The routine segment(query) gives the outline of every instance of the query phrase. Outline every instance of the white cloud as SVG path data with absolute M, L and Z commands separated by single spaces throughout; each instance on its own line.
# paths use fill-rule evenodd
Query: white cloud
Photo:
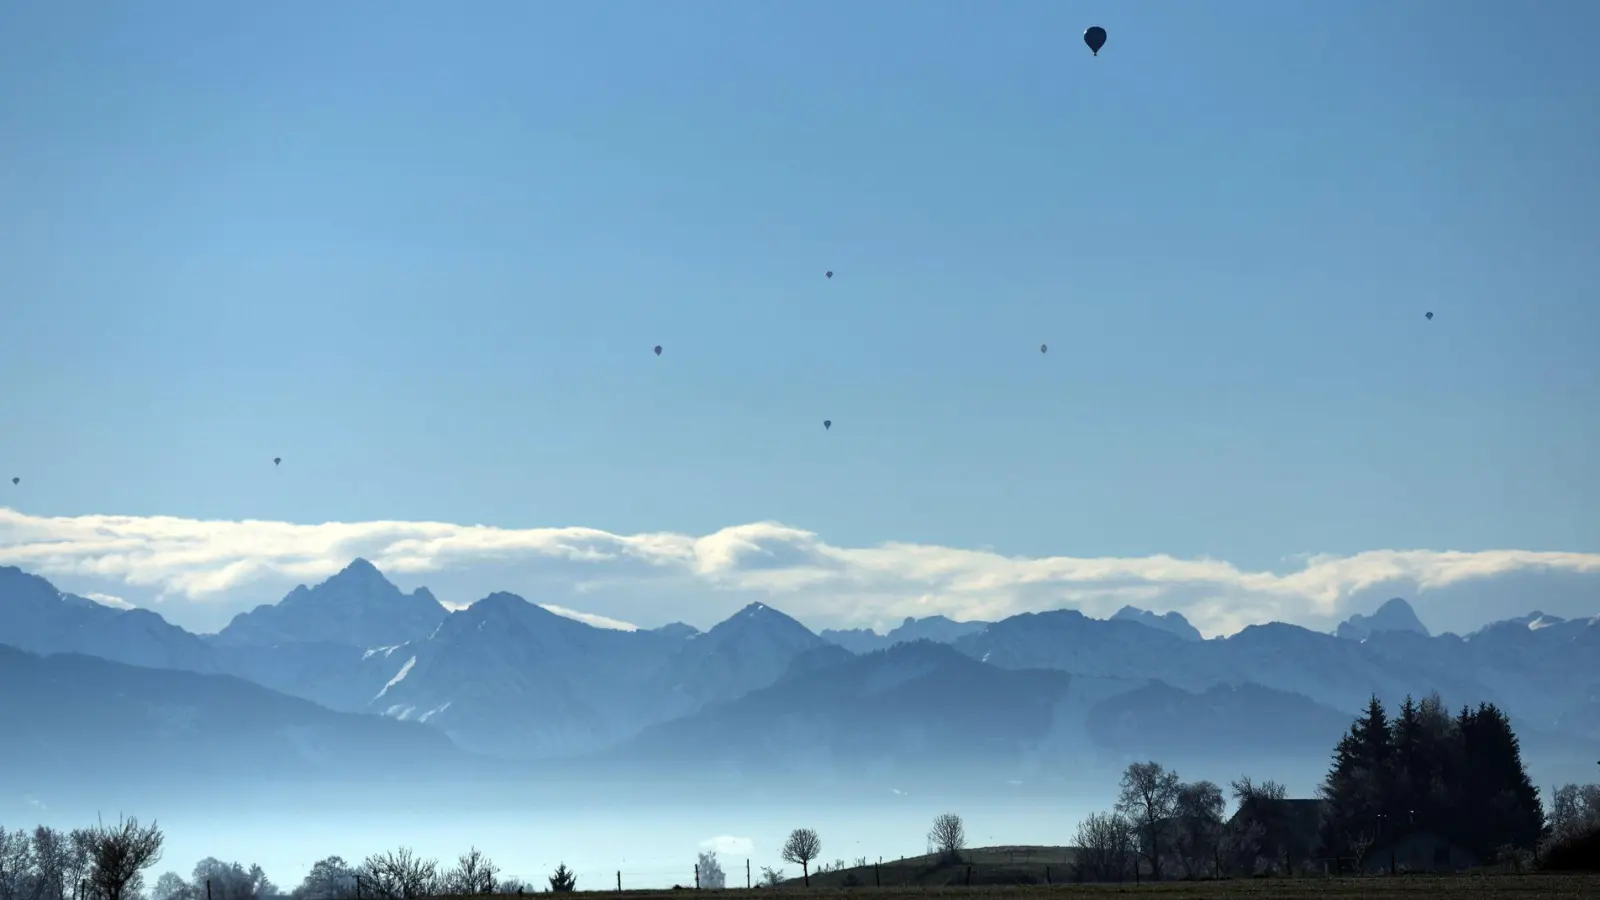
M 719 835 L 707 839 L 700 842 L 699 846 L 701 850 L 716 852 L 721 856 L 731 857 L 744 856 L 748 857 L 753 851 L 754 843 L 751 838 L 728 835 Z
M 500 580 L 453 600 L 470 601 L 496 588 L 521 592 L 557 613 L 608 627 L 629 628 L 631 621 L 682 619 L 705 627 L 751 599 L 763 599 L 814 627 L 890 627 L 904 617 L 939 613 L 960 619 L 994 619 L 1022 612 L 1071 607 L 1102 617 L 1129 603 L 1162 612 L 1177 609 L 1208 635 L 1231 633 L 1249 624 L 1275 620 L 1325 627 L 1379 588 L 1447 598 L 1452 587 L 1525 573 L 1600 576 L 1600 554 L 1578 552 L 1375 550 L 1347 556 L 1311 555 L 1297 558 L 1292 572 L 1250 571 L 1214 558 L 1180 559 L 1165 555 L 1126 558 L 1014 557 L 987 551 L 893 542 L 871 547 L 839 547 L 808 531 L 770 521 L 736 526 L 699 536 L 669 533 L 623 535 L 581 527 L 514 529 L 432 522 L 385 521 L 313 524 L 124 516 L 34 517 L 0 507 L 0 561 L 48 576 L 70 591 L 76 581 L 137 597 L 141 591 L 175 615 L 186 603 L 238 609 L 276 597 L 262 595 L 299 581 L 316 582 L 362 555 L 393 577 L 433 585 L 474 572 Z M 544 602 L 552 596 L 601 612 L 578 612 L 569 605 Z M 1532 608 L 1536 598 L 1516 597 L 1513 602 Z
M 552 604 L 539 604 L 546 610 L 555 614 L 582 622 L 598 628 L 626 631 L 634 631 L 639 630 L 637 625 L 597 614 L 581 612 Z
M 86 592 L 82 596 L 99 604 L 113 608 L 124 609 L 132 609 L 135 605 L 118 596 L 96 592 Z

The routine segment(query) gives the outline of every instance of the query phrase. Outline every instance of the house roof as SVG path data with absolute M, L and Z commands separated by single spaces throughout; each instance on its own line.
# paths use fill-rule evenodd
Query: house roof
M 1229 827 L 1238 827 L 1255 817 L 1286 822 L 1288 835 L 1295 845 L 1310 849 L 1320 843 L 1321 828 L 1327 804 L 1325 800 L 1313 798 L 1287 798 L 1279 800 L 1259 800 L 1252 804 L 1241 807 L 1230 820 Z

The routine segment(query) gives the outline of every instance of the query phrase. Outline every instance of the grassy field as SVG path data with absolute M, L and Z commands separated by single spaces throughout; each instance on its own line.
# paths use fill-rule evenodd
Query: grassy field
M 1060 846 L 1006 846 L 967 849 L 960 864 L 951 864 L 932 856 L 885 860 L 875 867 L 871 865 L 813 875 L 808 889 L 797 879 L 785 883 L 775 892 L 799 900 L 812 897 L 836 900 L 862 894 L 899 897 L 974 895 L 974 900 L 1035 900 L 1148 896 L 1170 900 L 1221 900 L 1225 898 L 1252 898 L 1256 900 L 1297 900 L 1301 898 L 1346 898 L 1366 900 L 1445 898 L 1484 900 L 1491 898 L 1562 898 L 1600 900 L 1600 876 L 1518 875 L 1499 872 L 1432 876 L 1427 875 L 1240 879 L 1228 881 L 1082 885 L 1067 883 L 1074 849 Z M 730 892 L 772 899 L 772 890 Z
M 1090 900 L 1149 897 L 1158 900 L 1319 900 L 1342 897 L 1351 900 L 1448 900 L 1593 900 L 1600 897 L 1600 875 L 1480 875 L 1270 879 L 1131 885 L 1097 885 L 950 887 L 915 886 L 874 888 L 782 887 L 775 890 L 730 890 L 717 892 L 719 900 L 772 900 L 774 893 L 788 900 L 841 900 L 877 897 L 900 900 L 926 896 L 958 900 L 967 896 L 975 900 Z M 659 891 L 604 892 L 623 900 L 682 899 L 686 891 Z

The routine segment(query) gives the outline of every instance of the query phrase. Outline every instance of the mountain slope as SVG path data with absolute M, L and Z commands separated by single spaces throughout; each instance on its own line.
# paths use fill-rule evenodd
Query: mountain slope
M 264 604 L 236 616 L 214 639 L 221 646 L 251 645 L 268 646 L 285 643 L 337 643 L 365 649 L 380 646 L 391 646 L 427 636 L 449 613 L 425 587 L 407 594 L 386 579 L 369 561 L 357 558 L 341 571 L 314 587 L 299 585 L 277 604 Z
M 458 765 L 467 759 L 442 734 L 413 724 L 334 712 L 300 699 L 289 697 L 234 677 L 138 667 L 76 654 L 41 656 L 0 645 L 0 723 L 0 778 L 29 786 L 107 781 L 303 777 L 370 778 L 403 777 L 442 765 Z
M 826 642 L 792 618 L 761 603 L 752 603 L 706 632 L 694 636 L 684 643 L 644 688 L 662 719 L 690 713 L 709 703 L 723 702 L 775 683 L 798 654 L 823 646 Z
M 1420 620 L 1411 606 L 1403 598 L 1390 598 L 1371 615 L 1354 614 L 1336 629 L 1336 636 L 1352 640 L 1363 640 L 1375 633 L 1401 631 L 1430 636 L 1430 632 Z
M 1196 641 L 1203 640 L 1203 636 L 1184 616 L 1174 611 L 1159 615 L 1153 612 L 1130 606 L 1125 606 L 1112 616 L 1112 620 L 1136 622 L 1158 630 L 1166 631 L 1185 640 Z
M 1185 765 L 1213 769 L 1239 766 L 1241 759 L 1255 758 L 1306 760 L 1319 767 L 1351 724 L 1351 716 L 1296 695 L 1253 684 L 1215 686 L 1196 695 L 1159 682 L 1153 682 L 1095 706 L 1086 717 L 1085 726 L 1095 744 L 1129 759 L 1182 760 Z
M 841 656 L 839 648 L 823 646 L 797 658 L 791 670 L 772 685 L 727 702 L 711 705 L 692 715 L 650 727 L 604 758 L 647 766 L 709 768 L 760 775 L 782 772 L 823 776 L 847 772 L 860 776 L 901 771 L 919 764 L 945 765 L 957 757 L 968 765 L 1013 763 L 1020 753 L 1049 734 L 1052 706 L 1067 693 L 1073 677 L 1061 672 L 1012 672 L 976 662 L 943 645 L 921 640 L 860 656 Z
M 1217 688 L 1197 696 L 1157 682 L 1078 677 L 1061 671 L 1005 669 L 976 661 L 946 645 L 922 640 L 858 656 L 832 646 L 802 654 L 776 684 L 731 702 L 711 705 L 690 716 L 649 728 L 603 758 L 611 763 L 655 769 L 666 775 L 682 771 L 717 771 L 755 777 L 780 775 L 832 779 L 947 777 L 958 770 L 964 780 L 995 783 L 1008 778 L 1059 778 L 1068 773 L 1113 772 L 1133 759 L 1158 758 L 1173 766 L 1209 764 L 1214 768 L 1268 764 L 1300 753 L 1319 769 L 1352 717 L 1296 696 L 1255 685 Z
M 919 619 L 908 617 L 898 626 L 883 636 L 870 629 L 822 630 L 819 634 L 823 639 L 857 653 L 865 653 L 887 648 L 899 643 L 921 640 L 930 640 L 941 643 L 950 643 L 962 637 L 980 631 L 989 623 L 974 621 L 955 621 L 940 614 Z
M 399 718 L 420 720 L 445 730 L 464 747 L 487 752 L 528 757 L 560 755 L 605 745 L 634 733 L 643 721 L 654 721 L 649 699 L 638 688 L 658 673 L 689 638 L 674 630 L 629 632 L 598 628 L 555 614 L 510 593 L 496 593 L 448 616 L 428 638 L 370 654 L 364 664 L 389 677 L 363 703 L 365 708 Z
M 13 567 L 0 567 L 0 641 L 25 651 L 42 654 L 81 653 L 129 664 L 209 673 L 220 668 L 205 640 L 165 621 L 159 614 L 143 609 L 115 609 L 60 591 L 45 579 Z

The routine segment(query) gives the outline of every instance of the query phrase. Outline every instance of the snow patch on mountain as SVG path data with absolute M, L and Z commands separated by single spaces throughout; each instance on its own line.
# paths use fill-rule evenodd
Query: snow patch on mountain
M 412 655 L 403 665 L 399 672 L 389 680 L 373 699 L 375 702 L 386 695 L 390 689 L 405 679 L 407 675 L 411 672 L 417 661 L 417 655 Z

